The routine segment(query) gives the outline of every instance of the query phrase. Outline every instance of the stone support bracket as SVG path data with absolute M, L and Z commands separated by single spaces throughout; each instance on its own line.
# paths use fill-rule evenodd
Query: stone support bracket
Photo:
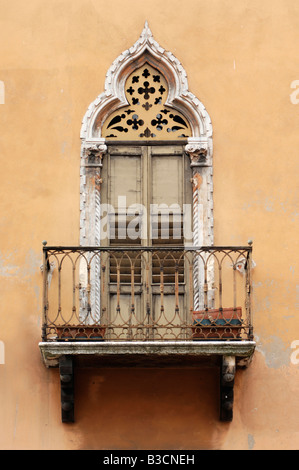
M 73 364 L 74 356 L 68 355 L 64 355 L 59 358 L 60 385 L 61 383 L 61 418 L 64 423 L 70 422 L 74 422 L 74 369 Z
M 220 421 L 232 421 L 233 417 L 234 388 L 234 384 L 236 369 L 236 356 L 223 356 L 221 365 L 220 382 Z

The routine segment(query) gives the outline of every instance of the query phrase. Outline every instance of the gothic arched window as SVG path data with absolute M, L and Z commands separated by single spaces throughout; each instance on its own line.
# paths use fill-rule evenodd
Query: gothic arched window
M 150 272 L 145 272 L 138 248 L 147 247 L 177 247 L 177 251 L 168 257 L 163 274 L 163 291 L 167 295 L 165 302 L 188 303 L 188 277 L 185 272 L 184 261 L 180 261 L 180 252 L 186 244 L 196 246 L 213 245 L 212 160 L 212 128 L 210 119 L 203 105 L 188 89 L 186 73 L 178 60 L 155 41 L 147 23 L 138 41 L 114 61 L 106 76 L 105 90 L 89 107 L 82 123 L 80 245 L 136 248 L 134 276 L 134 297 L 137 304 L 146 304 L 144 293 L 145 277 L 150 276 L 146 284 L 151 296 L 151 308 L 155 310 L 155 292 L 159 291 L 160 272 L 157 265 L 152 260 Z M 118 263 L 115 255 L 110 261 L 110 271 L 106 274 L 111 308 L 115 309 L 120 301 L 129 312 L 131 290 L 124 285 L 132 283 L 131 273 L 124 262 L 121 270 L 117 269 Z M 200 308 L 201 304 L 195 289 L 194 308 Z M 114 291 L 117 280 L 121 279 L 123 287 L 121 291 Z M 175 277 L 180 286 L 176 293 L 176 300 L 173 290 Z M 100 273 L 100 265 L 92 274 L 96 280 Z M 95 302 L 100 293 L 94 292 L 92 296 Z M 99 319 L 100 311 L 95 314 Z

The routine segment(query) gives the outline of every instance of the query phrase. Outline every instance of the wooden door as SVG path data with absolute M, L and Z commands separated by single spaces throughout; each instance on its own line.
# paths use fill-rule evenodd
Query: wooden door
M 105 274 L 105 281 L 108 287 L 105 301 L 111 325 L 110 338 L 126 340 L 131 339 L 141 340 L 148 339 L 174 339 L 184 337 L 184 331 L 181 325 L 185 323 L 188 307 L 188 279 L 183 251 L 185 241 L 183 223 L 183 215 L 184 205 L 191 204 L 190 166 L 181 145 L 109 145 L 109 151 L 103 165 L 103 182 L 101 194 L 101 203 L 108 205 L 105 219 L 107 236 L 101 243 L 113 250 L 109 256 L 109 268 Z

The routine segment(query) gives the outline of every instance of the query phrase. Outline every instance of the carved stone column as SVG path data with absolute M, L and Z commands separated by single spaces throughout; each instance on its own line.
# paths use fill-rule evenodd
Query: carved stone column
M 100 208 L 101 200 L 100 195 L 102 180 L 101 173 L 102 165 L 102 161 L 104 156 L 107 151 L 107 146 L 104 144 L 87 144 L 84 149 L 85 151 L 85 162 L 86 174 L 89 180 L 88 183 L 89 190 L 92 190 L 92 187 L 94 187 L 94 203 L 93 208 L 88 210 L 94 213 L 94 245 L 100 245 Z
M 193 226 L 193 246 L 198 247 L 202 244 L 201 230 L 200 223 L 202 219 L 201 214 L 201 209 L 199 193 L 202 182 L 202 177 L 197 171 L 193 171 L 193 176 L 191 180 L 192 186 L 192 191 L 193 195 L 192 198 Z M 197 258 L 196 254 L 193 263 L 193 290 L 194 296 L 193 303 L 195 312 L 196 311 L 203 307 L 203 300 L 201 296 L 202 289 L 200 287 L 200 281 L 203 277 L 203 271 L 201 274 L 202 268 L 200 265 L 198 257 Z
M 84 196 L 81 192 L 81 244 L 93 246 L 100 246 L 101 242 L 101 190 L 102 178 L 101 174 L 103 157 L 107 151 L 107 146 L 102 143 L 86 143 L 83 147 L 81 166 L 81 191 L 84 190 Z M 90 271 L 91 281 L 89 286 L 86 280 L 85 285 L 81 290 L 81 318 L 87 318 L 87 323 L 92 325 L 98 323 L 100 319 L 100 254 L 94 258 Z
M 190 159 L 190 165 L 192 169 L 192 177 L 191 179 L 193 195 L 193 247 L 200 247 L 204 245 L 208 245 L 210 241 L 208 235 L 207 224 L 209 205 L 208 191 L 207 190 L 208 186 L 207 182 L 209 178 L 207 159 L 208 152 L 206 143 L 198 141 L 199 142 L 188 143 L 185 147 L 185 151 Z M 194 261 L 193 276 L 194 302 L 194 310 L 200 310 L 205 307 L 204 296 L 204 266 L 202 261 L 195 255 Z

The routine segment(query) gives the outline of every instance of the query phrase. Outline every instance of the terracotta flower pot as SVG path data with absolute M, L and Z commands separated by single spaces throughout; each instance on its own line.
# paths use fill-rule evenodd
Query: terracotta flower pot
M 98 326 L 69 326 L 67 325 L 63 327 L 56 327 L 57 336 L 57 340 L 70 341 L 83 341 L 81 340 L 90 341 L 103 341 L 105 334 L 106 328 Z
M 192 339 L 240 339 L 242 320 L 242 308 L 240 307 L 234 308 L 211 309 L 193 312 L 192 325 Z

